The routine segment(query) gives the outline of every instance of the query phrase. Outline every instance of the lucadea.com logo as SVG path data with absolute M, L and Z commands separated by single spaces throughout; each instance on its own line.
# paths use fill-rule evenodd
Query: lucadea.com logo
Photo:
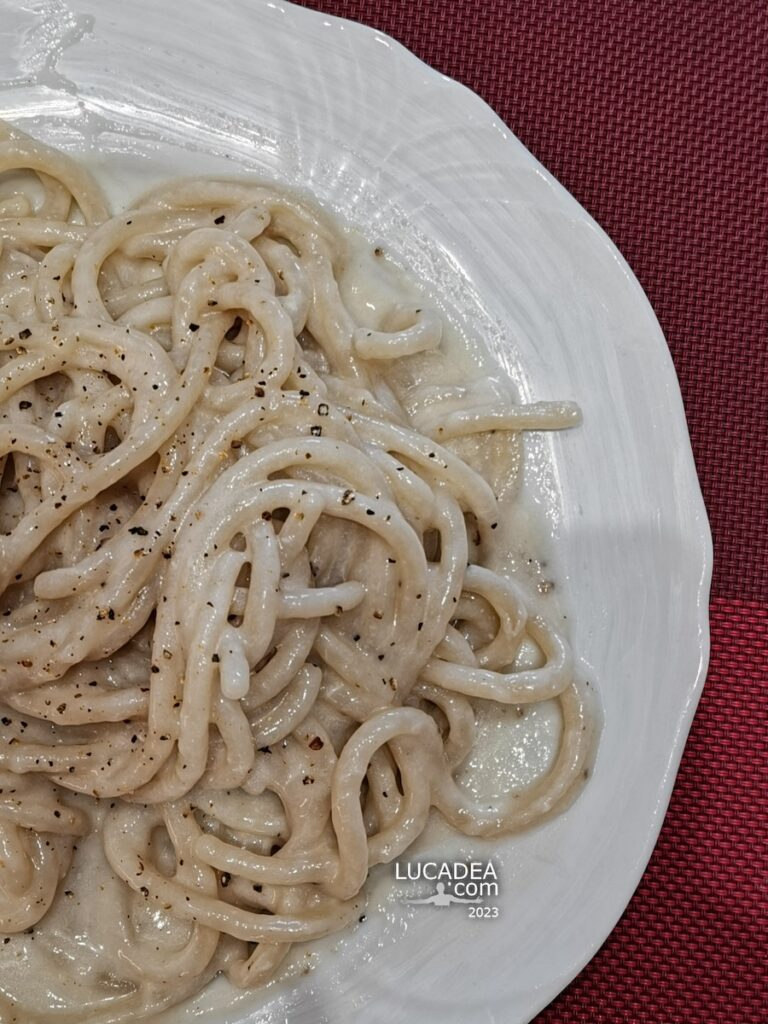
M 470 918 L 492 919 L 499 916 L 498 904 L 488 902 L 499 898 L 499 881 L 497 869 L 493 861 L 468 860 L 464 861 L 396 861 L 394 865 L 396 882 L 418 883 L 412 896 L 403 896 L 402 902 L 415 906 L 448 907 L 454 905 L 464 905 Z

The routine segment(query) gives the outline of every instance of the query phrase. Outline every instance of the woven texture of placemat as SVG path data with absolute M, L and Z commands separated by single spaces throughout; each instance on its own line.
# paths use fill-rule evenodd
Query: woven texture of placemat
M 697 465 L 716 544 L 711 610 L 712 650 L 709 674 L 656 851 L 631 904 L 603 948 L 570 987 L 537 1018 L 537 1024 L 763 1024 L 768 1018 L 762 989 L 766 928 L 766 687 L 768 683 L 768 307 L 768 5 L 758 0 L 663 2 L 659 0 L 485 0 L 309 0 L 308 7 L 359 20 L 389 33 L 438 70 L 463 82 L 484 97 L 540 161 L 567 187 L 615 241 L 645 288 L 667 338 L 679 376 Z

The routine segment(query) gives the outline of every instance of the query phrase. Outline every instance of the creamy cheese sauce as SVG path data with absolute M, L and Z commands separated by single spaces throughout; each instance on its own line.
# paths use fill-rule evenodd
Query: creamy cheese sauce
M 8 1024 L 136 1021 L 184 999 L 224 969 L 240 985 L 258 985 L 276 974 L 293 941 L 330 933 L 355 921 L 368 868 L 407 848 L 427 825 L 430 805 L 468 835 L 495 836 L 538 820 L 572 798 L 591 756 L 591 722 L 583 689 L 572 668 L 543 532 L 521 498 L 525 430 L 569 427 L 579 415 L 567 402 L 522 407 L 478 339 L 459 328 L 444 297 L 429 295 L 389 257 L 385 240 L 373 241 L 272 187 L 201 181 L 170 184 L 100 230 L 100 256 L 88 250 L 95 228 L 69 228 L 70 205 L 43 237 L 23 202 L 9 197 L 1 269 L 3 334 L 44 351 L 61 329 L 87 333 L 96 352 L 112 315 L 126 330 L 125 348 L 144 336 L 166 404 L 146 392 L 146 422 L 135 422 L 117 388 L 139 378 L 89 369 L 46 392 L 45 372 L 28 402 L 39 425 L 52 409 L 73 409 L 69 429 L 93 475 L 112 452 L 144 444 L 148 455 L 176 437 L 172 487 L 145 455 L 96 487 L 76 526 L 56 509 L 47 510 L 48 552 L 24 589 L 9 587 L 9 641 L 22 644 L 41 596 L 69 616 L 65 640 L 78 620 L 62 585 L 71 580 L 89 608 L 85 569 L 114 587 L 132 624 L 119 633 L 112 605 L 87 624 L 104 638 L 68 657 L 70 732 L 35 722 L 29 731 L 39 745 L 93 744 L 93 751 L 41 774 L 87 822 L 48 912 L 26 929 L 0 938 L 0 1019 Z M 64 676 L 68 666 L 46 650 L 33 689 L 9 664 L 3 669 L 17 747 L 3 746 L 1 766 L 26 779 L 25 744 L 37 694 Z M 257 700 L 286 634 L 305 644 L 302 622 L 317 631 L 283 686 Z M 21 531 L 32 506 L 45 504 L 48 476 L 39 494 L 5 503 L 6 532 Z M 40 168 L 40 148 L 11 131 L 4 147 L 20 168 Z M 90 682 L 102 698 L 126 699 L 126 718 L 87 718 Z M 66 183 L 87 221 L 90 198 L 51 152 L 45 173 Z M 185 381 L 195 381 L 199 396 L 174 428 L 161 427 Z M 46 268 L 55 255 L 63 268 L 51 298 L 56 321 L 39 313 Z M 157 568 L 129 594 L 124 584 L 137 558 L 157 556 Z M 73 406 L 72 382 L 95 388 L 89 406 Z M 285 479 L 278 505 L 262 506 L 262 489 Z M 204 434 L 223 449 L 216 466 L 206 465 Z M 44 204 L 61 207 L 61 189 L 43 181 Z M 207 344 L 213 361 L 192 372 L 197 347 Z M 110 426 L 98 432 L 89 408 L 97 400 Z M 264 611 L 254 636 L 242 637 L 254 609 Z M 7 423 L 18 422 L 16 392 L 5 404 Z M 177 523 L 164 523 L 162 508 L 176 501 Z M 255 512 L 231 512 L 246 492 Z M 317 526 L 303 539 L 301 521 L 314 515 Z M 219 434 L 227 417 L 249 425 Z M 56 618 L 46 607 L 39 642 Z M 209 742 L 197 772 L 187 765 Z M 141 518 L 150 493 L 161 503 Z M 265 591 L 257 565 L 275 579 Z M 126 789 L 119 766 L 137 779 Z M 108 566 L 98 558 L 122 547 Z M 11 852 L 5 870 L 25 859 Z

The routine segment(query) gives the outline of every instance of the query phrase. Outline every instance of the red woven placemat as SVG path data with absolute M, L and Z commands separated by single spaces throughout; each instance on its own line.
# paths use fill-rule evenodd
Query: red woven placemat
M 459 79 L 486 99 L 526 145 L 603 226 L 625 255 L 651 300 L 669 343 L 681 383 L 696 460 L 714 534 L 716 555 L 711 608 L 712 654 L 707 684 L 690 736 L 661 838 L 634 899 L 604 947 L 571 986 L 537 1018 L 537 1024 L 716 1024 L 763 1024 L 767 1019 L 762 988 L 765 942 L 765 687 L 768 682 L 768 218 L 768 76 L 768 6 L 758 0 L 677 0 L 495 0 L 461 3 L 451 0 L 309 0 L 304 5 L 363 21 L 393 35 L 438 70 Z

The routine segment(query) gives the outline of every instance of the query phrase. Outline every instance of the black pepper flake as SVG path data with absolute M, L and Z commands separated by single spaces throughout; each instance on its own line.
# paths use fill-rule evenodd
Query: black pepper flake
M 26 400 L 19 401 L 19 409 L 24 410 L 31 408 L 32 403 Z
M 31 330 L 27 328 L 23 328 L 19 333 L 19 340 L 27 340 L 31 335 Z
M 327 403 L 319 403 L 317 411 L 318 415 L 324 417 L 329 415 L 329 407 Z
M 188 326 L 189 330 L 193 333 L 198 331 L 199 329 L 199 324 L 195 323 L 190 323 Z
M 243 322 L 241 317 L 237 316 L 228 330 L 226 331 L 224 336 L 226 341 L 234 341 L 240 331 Z
M 225 215 L 222 214 L 214 219 L 214 223 L 218 225 L 223 224 L 225 221 Z
M 310 434 L 313 436 L 318 437 L 322 435 L 322 427 L 319 425 L 313 425 L 310 429 Z
M 128 532 L 133 535 L 146 536 L 148 535 L 148 530 L 141 526 L 137 526 L 130 528 Z
M 309 743 L 309 748 L 313 750 L 320 750 L 324 746 L 324 742 L 321 738 L 316 736 Z
M 212 654 L 212 659 L 211 659 L 213 663 L 219 663 L 220 661 L 220 656 L 216 653 Z

